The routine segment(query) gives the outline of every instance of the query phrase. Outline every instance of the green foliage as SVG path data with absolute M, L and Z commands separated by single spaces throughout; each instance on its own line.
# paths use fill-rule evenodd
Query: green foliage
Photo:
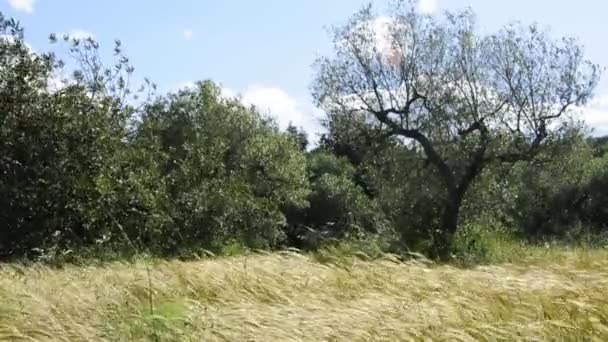
M 520 250 L 531 248 L 531 246 L 526 246 L 516 239 L 514 235 L 505 227 L 498 224 L 490 225 L 486 222 L 485 224 L 481 223 L 466 223 L 459 231 L 455 238 L 455 244 L 453 252 L 457 260 L 464 265 L 474 265 L 482 263 L 499 262 L 504 262 L 506 257 L 514 257 Z
M 433 252 L 437 258 L 447 260 L 459 225 L 462 207 L 468 192 L 484 170 L 493 162 L 510 163 L 529 160 L 555 140 L 562 138 L 562 131 L 573 107 L 587 104 L 599 79 L 600 67 L 585 59 L 582 46 L 570 38 L 554 39 L 535 25 L 527 27 L 510 25 L 490 35 L 478 31 L 475 14 L 470 9 L 458 12 L 447 12 L 445 16 L 439 17 L 421 14 L 412 1 L 395 1 L 390 5 L 388 14 L 376 14 L 370 4 L 351 16 L 347 22 L 333 29 L 333 52 L 317 59 L 315 79 L 312 86 L 315 102 L 335 116 L 343 116 L 347 121 L 356 114 L 383 130 L 385 140 L 394 137 L 420 148 L 420 154 L 434 170 L 430 175 L 433 182 L 440 185 L 441 191 L 432 196 L 441 209 L 438 229 L 431 229 Z M 379 40 L 381 34 L 372 22 L 388 17 L 387 34 Z M 348 155 L 361 157 L 360 150 L 347 150 Z
M 301 208 L 308 205 L 306 198 L 309 192 L 305 155 L 289 135 L 279 131 L 274 123 L 236 100 L 222 98 L 219 87 L 210 82 L 200 82 L 196 90 L 186 90 L 142 102 L 125 85 L 132 70 L 117 41 L 114 52 L 119 62 L 107 69 L 100 61 L 97 42 L 63 39 L 69 46 L 69 54 L 87 69 L 76 69 L 57 90 L 48 81 L 66 64 L 50 55 L 38 55 L 28 50 L 16 22 L 2 19 L 0 46 L 0 59 L 6 62 L 0 70 L 0 113 L 3 124 L 0 128 L 0 174 L 0 204 L 3 208 L 0 236 L 0 254 L 6 257 L 26 256 L 34 249 L 38 255 L 58 257 L 69 251 L 133 250 L 176 255 L 203 248 L 221 250 L 224 243 L 235 241 L 244 246 L 259 248 L 275 247 L 284 241 L 287 222 L 283 212 L 286 207 Z M 141 105 L 136 108 L 132 106 L 138 99 Z
M 0 257 L 79 263 L 87 260 L 133 258 L 141 255 L 190 257 L 207 254 L 238 255 L 253 249 L 292 247 L 318 250 L 319 259 L 357 255 L 369 259 L 388 252 L 439 256 L 438 247 L 450 245 L 449 253 L 465 264 L 493 261 L 509 261 L 525 250 L 521 241 L 540 243 L 555 241 L 603 246 L 608 239 L 608 157 L 605 138 L 588 139 L 583 127 L 563 122 L 548 133 L 540 115 L 529 119 L 539 124 L 516 133 L 502 126 L 505 120 L 513 123 L 512 110 L 527 103 L 510 103 L 501 115 L 480 120 L 462 99 L 443 88 L 429 89 L 429 96 L 443 96 L 445 108 L 422 108 L 440 103 L 440 98 L 425 100 L 413 128 L 399 127 L 370 102 L 368 111 L 348 110 L 347 106 L 328 109 L 325 134 L 314 151 L 309 151 L 307 133 L 291 124 L 283 133 L 274 121 L 234 98 L 224 98 L 219 87 L 211 81 L 198 82 L 194 88 L 151 97 L 156 86 L 148 81 L 136 92 L 128 87 L 133 68 L 116 40 L 113 65 L 103 65 L 97 41 L 51 37 L 51 41 L 66 46 L 72 62 L 59 60 L 54 54 L 34 54 L 23 40 L 23 31 L 16 22 L 0 15 L 0 221 Z M 324 68 L 316 91 L 324 90 L 338 102 L 347 99 L 338 81 L 349 70 Z M 494 38 L 532 55 L 536 52 L 518 45 L 517 32 L 509 29 Z M 548 49 L 544 35 L 534 31 L 524 36 L 541 49 Z M 468 14 L 450 19 L 449 27 L 463 25 L 470 32 Z M 474 50 L 466 34 L 457 38 L 476 54 L 490 52 Z M 554 93 L 556 84 L 543 79 L 541 90 Z M 460 225 L 453 235 L 444 235 L 447 223 Z M 593 87 L 596 75 L 592 65 L 587 87 Z M 491 96 L 485 104 L 505 108 Z M 502 50 L 489 56 L 509 60 Z M 440 81 L 454 70 L 443 66 L 446 75 L 435 75 Z M 421 90 L 431 84 L 408 84 Z M 446 47 L 455 42 L 443 36 Z M 518 96 L 528 96 L 522 87 Z M 569 58 L 581 52 L 575 48 Z
M 394 142 L 379 153 L 370 156 L 364 165 L 366 176 L 375 190 L 377 201 L 399 236 L 399 244 L 404 250 L 426 253 L 430 253 L 432 245 L 432 232 L 439 228 L 442 203 L 438 200 L 441 196 L 441 189 L 435 174 L 420 158 L 416 151 L 398 141 Z
M 49 81 L 54 71 L 59 70 L 61 64 L 51 55 L 38 55 L 31 52 L 26 46 L 16 24 L 0 17 L 0 64 L 0 119 L 3 123 L 0 128 L 0 187 L 0 205 L 3 209 L 0 236 L 0 254 L 7 256 L 27 254 L 36 249 L 58 246 L 63 249 L 95 243 L 96 239 L 104 236 L 109 228 L 108 221 L 103 218 L 103 204 L 106 199 L 103 191 L 99 186 L 99 181 L 104 178 L 107 167 L 113 164 L 116 154 L 123 149 L 122 139 L 126 133 L 126 123 L 123 119 L 128 108 L 124 107 L 114 98 L 102 92 L 92 93 L 89 81 L 75 82 L 58 91 L 51 91 Z M 92 46 L 84 45 L 83 50 Z
M 308 147 L 309 143 L 308 139 L 308 135 L 303 129 L 299 129 L 295 126 L 294 126 L 290 123 L 286 130 L 290 137 L 294 140 L 301 151 L 306 151 Z
M 274 125 L 255 111 L 245 107 L 236 100 L 221 98 L 219 87 L 209 82 L 200 82 L 196 90 L 184 90 L 156 101 L 145 110 L 141 124 L 134 139 L 134 144 L 155 154 L 157 170 L 165 184 L 163 204 L 170 223 L 161 228 L 165 237 L 162 248 L 169 252 L 183 247 L 214 244 L 236 238 L 248 246 L 256 248 L 266 248 L 275 246 L 284 239 L 285 218 L 281 209 L 286 206 L 302 207 L 306 205 L 307 186 L 305 157 L 287 135 L 280 133 Z
M 440 207 L 436 200 L 440 191 L 437 186 L 438 179 L 421 159 L 416 149 L 405 144 L 399 139 L 386 139 L 386 132 L 360 113 L 340 113 L 330 112 L 327 123 L 328 133 L 322 137 L 321 144 L 324 149 L 349 161 L 354 168 L 352 175 L 354 181 L 375 204 L 377 209 L 382 213 L 385 233 L 392 235 L 395 240 L 390 248 L 397 248 L 413 251 L 429 252 L 431 243 L 431 231 L 437 228 Z
M 606 212 L 598 203 L 605 203 L 606 177 L 605 169 L 608 161 L 605 156 L 597 155 L 596 150 L 580 133 L 575 132 L 573 137 L 541 153 L 530 163 L 520 163 L 507 167 L 497 165 L 485 172 L 467 198 L 463 215 L 465 221 L 474 222 L 492 218 L 501 224 L 509 227 L 521 237 L 533 240 L 548 238 L 571 238 L 580 233 L 578 228 L 583 227 L 590 233 L 599 234 L 605 231 Z
M 310 205 L 303 210 L 292 210 L 291 218 L 292 226 L 290 233 L 292 243 L 304 248 L 318 247 L 329 240 L 340 239 L 360 239 L 369 234 L 375 234 L 384 229 L 385 225 L 383 216 L 374 200 L 366 196 L 362 188 L 355 184 L 355 168 L 344 158 L 337 157 L 333 154 L 322 150 L 317 150 L 309 154 L 308 161 L 308 170 L 311 192 L 307 198 Z

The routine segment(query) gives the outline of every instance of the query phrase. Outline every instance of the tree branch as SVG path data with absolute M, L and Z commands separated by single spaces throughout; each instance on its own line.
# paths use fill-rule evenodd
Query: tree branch
M 456 193 L 463 197 L 473 181 L 483 169 L 483 168 L 487 161 L 485 155 L 489 141 L 489 131 L 485 124 L 481 121 L 478 121 L 474 124 L 480 133 L 480 145 L 473 153 L 471 160 L 458 184 Z
M 397 135 L 412 139 L 419 143 L 422 147 L 430 163 L 432 163 L 438 170 L 449 191 L 456 191 L 456 184 L 453 173 L 449 166 L 441 157 L 434 147 L 432 142 L 422 133 L 416 129 L 405 129 L 397 123 L 389 118 L 387 114 L 394 113 L 403 113 L 403 110 L 389 109 L 387 110 L 371 112 L 378 120 L 389 128 L 389 135 Z M 411 99 L 409 102 L 414 103 Z

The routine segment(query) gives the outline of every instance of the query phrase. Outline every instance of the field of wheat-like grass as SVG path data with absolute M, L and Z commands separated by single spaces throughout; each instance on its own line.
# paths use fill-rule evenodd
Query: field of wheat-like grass
M 142 261 L 131 263 L 112 263 L 101 266 L 67 266 L 58 270 L 44 266 L 0 265 L 0 340 L 15 341 L 398 341 L 446 341 L 608 341 L 608 250 L 591 252 L 565 252 L 530 262 L 461 268 L 417 262 L 399 262 L 388 257 L 372 261 L 348 258 L 322 263 L 313 257 L 290 252 L 193 261 Z

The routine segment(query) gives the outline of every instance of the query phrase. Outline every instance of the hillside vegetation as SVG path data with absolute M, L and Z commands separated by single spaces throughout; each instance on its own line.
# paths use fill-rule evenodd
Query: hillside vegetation
M 608 239 L 608 156 L 607 139 L 592 137 L 579 112 L 592 99 L 601 74 L 599 66 L 585 59 L 584 48 L 574 39 L 554 37 L 537 25 L 509 25 L 493 33 L 480 33 L 471 10 L 429 16 L 418 13 L 412 1 L 396 1 L 382 14 L 367 6 L 332 31 L 333 51 L 315 61 L 311 95 L 325 115 L 325 133 L 315 137 L 295 126 L 282 127 L 271 117 L 227 94 L 220 85 L 205 79 L 191 87 L 167 93 L 159 92 L 152 81 L 137 75 L 120 40 L 108 51 L 98 41 L 51 34 L 49 52 L 32 51 L 17 20 L 0 15 L 0 261 L 42 260 L 60 262 L 102 257 L 117 260 L 143 252 L 161 258 L 191 258 L 207 250 L 219 255 L 246 249 L 280 250 L 293 247 L 311 252 L 340 241 L 395 254 L 419 253 L 436 260 L 488 261 L 487 236 L 498 236 L 541 245 L 548 241 L 575 245 L 585 239 L 601 247 Z M 380 30 L 370 23 L 381 19 L 390 27 Z

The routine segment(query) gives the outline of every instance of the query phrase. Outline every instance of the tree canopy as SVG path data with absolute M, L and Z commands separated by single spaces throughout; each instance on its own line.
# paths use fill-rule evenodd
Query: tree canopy
M 434 236 L 437 253 L 442 257 L 447 257 L 452 238 L 456 231 L 460 207 L 467 191 L 488 163 L 528 160 L 545 145 L 561 138 L 573 108 L 588 103 L 599 78 L 599 67 L 585 59 L 582 47 L 574 39 L 566 38 L 555 40 L 535 25 L 524 27 L 510 25 L 493 34 L 483 35 L 477 32 L 474 14 L 469 10 L 456 13 L 446 13 L 442 18 L 420 14 L 412 2 L 400 1 L 392 6 L 388 16 L 375 16 L 370 5 L 357 13 L 344 25 L 334 29 L 334 54 L 317 60 L 314 96 L 318 104 L 330 111 L 345 114 L 355 111 L 364 112 L 386 136 L 398 136 L 420 147 L 424 156 L 433 167 L 445 190 L 441 227 Z
M 411 2 L 400 1 L 385 15 L 375 15 L 372 7 L 366 7 L 333 31 L 334 52 L 317 60 L 312 91 L 317 104 L 326 111 L 326 133 L 317 141 L 309 141 L 309 133 L 292 125 L 282 131 L 274 120 L 236 98 L 225 97 L 220 86 L 209 79 L 197 82 L 194 87 L 158 94 L 154 83 L 146 79 L 137 88 L 135 71 L 118 40 L 112 45 L 112 61 L 107 62 L 97 40 L 50 36 L 67 61 L 52 53 L 38 53 L 29 48 L 17 21 L 0 15 L 0 259 L 67 259 L 81 257 L 121 258 L 142 252 L 166 257 L 191 257 L 206 253 L 232 253 L 247 249 L 273 249 L 291 247 L 313 250 L 338 243 L 351 244 L 370 252 L 421 253 L 445 260 L 454 255 L 484 254 L 483 235 L 498 234 L 534 242 L 547 238 L 571 241 L 590 233 L 597 242 L 608 235 L 608 186 L 606 138 L 589 138 L 584 124 L 576 119 L 576 110 L 590 101 L 599 78 L 599 67 L 586 60 L 581 45 L 572 38 L 555 39 L 535 26 L 510 25 L 493 34 L 479 34 L 471 10 L 437 16 L 421 15 Z

